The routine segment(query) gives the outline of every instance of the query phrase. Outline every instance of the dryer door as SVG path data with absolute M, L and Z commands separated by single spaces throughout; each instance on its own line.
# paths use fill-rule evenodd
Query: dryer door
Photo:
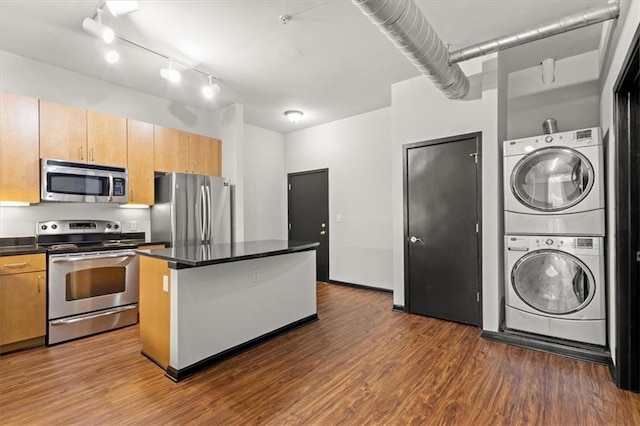
M 536 250 L 524 256 L 514 264 L 511 276 L 511 283 L 516 293 L 526 304 L 543 313 L 558 315 L 567 314 L 579 311 L 588 305 L 595 293 L 594 277 L 585 264 L 577 258 L 567 253 L 556 250 Z
M 523 204 L 532 209 L 545 212 L 561 211 L 577 204 L 586 197 L 593 186 L 595 177 L 593 166 L 583 154 L 568 148 L 550 147 L 534 151 L 524 157 L 516 164 L 511 175 L 511 189 L 516 198 Z

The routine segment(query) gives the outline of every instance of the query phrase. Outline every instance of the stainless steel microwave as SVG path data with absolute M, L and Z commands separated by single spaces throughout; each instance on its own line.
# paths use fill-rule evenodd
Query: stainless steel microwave
M 128 172 L 126 168 L 80 163 L 51 159 L 41 159 L 41 201 L 73 202 L 100 202 L 127 203 Z

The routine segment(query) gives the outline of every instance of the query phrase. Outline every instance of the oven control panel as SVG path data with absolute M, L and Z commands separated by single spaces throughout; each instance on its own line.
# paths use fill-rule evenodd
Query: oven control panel
M 37 222 L 36 227 L 36 235 L 59 235 L 70 234 L 93 233 L 117 233 L 121 232 L 121 225 L 119 221 L 89 220 L 58 220 L 54 221 L 45 221 Z

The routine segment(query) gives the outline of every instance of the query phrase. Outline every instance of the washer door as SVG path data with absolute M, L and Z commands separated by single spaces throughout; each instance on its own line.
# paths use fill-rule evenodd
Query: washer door
M 522 158 L 516 165 L 511 175 L 511 188 L 513 193 L 518 200 L 529 208 L 540 211 L 549 212 L 560 211 L 574 206 L 587 196 L 594 183 L 594 172 L 593 167 L 586 157 L 577 151 L 567 148 L 550 147 L 534 151 Z
M 514 265 L 511 276 L 512 285 L 516 293 L 526 304 L 543 313 L 558 315 L 568 314 L 579 311 L 588 305 L 595 295 L 595 284 L 593 276 L 584 263 L 570 254 L 555 250 L 537 250 L 524 256 Z

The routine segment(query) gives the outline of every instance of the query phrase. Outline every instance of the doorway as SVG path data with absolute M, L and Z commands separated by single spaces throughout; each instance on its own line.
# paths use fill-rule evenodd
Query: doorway
M 481 138 L 481 133 L 463 135 L 406 145 L 404 151 L 405 260 L 405 305 L 408 312 L 477 326 L 481 324 L 480 297 L 481 267 L 480 258 L 480 165 L 479 161 Z
M 288 216 L 289 240 L 320 242 L 316 252 L 317 281 L 328 282 L 329 278 L 329 237 L 330 233 L 329 222 L 328 169 L 314 170 L 288 174 Z
M 640 34 L 636 34 L 635 39 L 615 88 L 615 118 L 614 122 L 617 142 L 616 197 L 616 301 L 617 347 L 615 353 L 615 381 L 620 388 L 637 392 L 640 391 L 640 288 L 640 209 Z

